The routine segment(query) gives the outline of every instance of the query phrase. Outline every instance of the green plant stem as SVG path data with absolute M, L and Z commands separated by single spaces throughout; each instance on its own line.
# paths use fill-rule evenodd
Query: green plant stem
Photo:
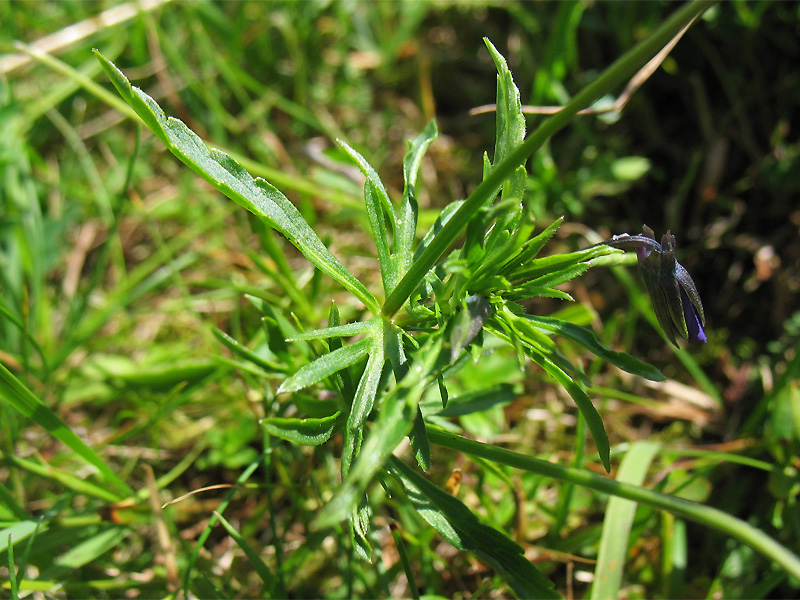
M 780 565 L 793 577 L 800 579 L 800 558 L 762 531 L 739 519 L 717 509 L 601 476 L 586 470 L 556 464 L 475 441 L 429 426 L 428 435 L 430 442 L 471 455 L 481 457 L 502 464 L 594 490 L 602 493 L 627 499 L 650 506 L 718 530 L 749 546 Z
M 381 310 L 383 317 L 390 320 L 403 305 L 425 275 L 454 241 L 479 209 L 496 195 L 505 180 L 552 136 L 570 122 L 580 110 L 587 107 L 618 85 L 627 80 L 659 51 L 685 26 L 714 4 L 717 0 L 695 0 L 679 8 L 656 30 L 612 64 L 596 79 L 580 91 L 562 110 L 548 118 L 505 159 L 493 169 L 434 238 L 419 258 L 412 265 L 386 300 Z

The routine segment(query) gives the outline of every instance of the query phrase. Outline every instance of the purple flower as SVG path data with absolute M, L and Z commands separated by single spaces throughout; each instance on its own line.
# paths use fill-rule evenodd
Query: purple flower
M 643 229 L 644 235 L 618 235 L 601 243 L 609 246 L 621 248 L 634 248 L 638 258 L 639 270 L 653 305 L 659 323 L 669 340 L 677 346 L 675 333 L 691 342 L 706 342 L 707 338 L 704 331 L 705 321 L 703 307 L 695 285 L 687 270 L 674 259 L 675 237 L 669 232 L 662 237 L 660 245 L 655 239 L 653 231 L 645 225 Z

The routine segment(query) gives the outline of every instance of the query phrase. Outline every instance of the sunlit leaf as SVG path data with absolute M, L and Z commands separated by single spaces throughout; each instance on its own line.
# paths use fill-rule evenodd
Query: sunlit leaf
M 459 500 L 440 489 L 395 457 L 391 457 L 388 467 L 389 472 L 401 483 L 409 499 L 422 517 L 444 538 L 456 548 L 474 553 L 479 559 L 492 566 L 503 578 L 519 598 L 559 598 L 552 583 L 529 561 L 525 558 L 523 548 L 499 531 L 484 524 Z
M 97 468 L 99 477 L 106 483 L 113 488 L 119 499 L 132 494 L 132 490 L 98 454 L 91 448 L 77 435 L 54 413 L 46 406 L 0 362 L 0 400 L 4 401 L 7 405 L 29 418 L 57 439 L 64 443 L 70 450 L 87 462 Z
M 188 166 L 225 195 L 264 220 L 268 225 L 281 233 L 306 256 L 309 261 L 322 271 L 340 283 L 374 312 L 378 311 L 377 301 L 361 282 L 351 274 L 327 248 L 307 223 L 297 208 L 276 188 L 262 179 L 253 177 L 238 163 L 228 155 L 216 149 L 209 149 L 198 136 L 181 121 L 172 117 L 167 117 L 155 100 L 138 88 L 132 86 L 119 69 L 95 49 L 95 54 L 119 93 L 167 148 Z
M 374 342 L 371 338 L 365 338 L 334 351 L 324 354 L 312 362 L 303 366 L 291 376 L 286 379 L 277 390 L 278 393 L 290 393 L 300 390 L 316 383 L 354 364 L 368 353 L 373 346 Z
M 410 142 L 408 151 L 404 157 L 403 164 L 403 170 L 404 186 L 402 202 L 398 215 L 395 247 L 398 273 L 401 277 L 410 266 L 414 251 L 418 211 L 418 205 L 416 197 L 416 183 L 423 158 L 429 146 L 438 135 L 438 131 L 435 121 L 431 120 L 425 127 L 421 133 Z
M 340 411 L 328 417 L 320 418 L 291 418 L 271 417 L 263 419 L 260 422 L 265 431 L 279 438 L 299 444 L 315 446 L 327 442 L 330 438 L 344 423 L 344 418 Z
M 655 381 L 664 381 L 664 375 L 654 367 L 637 359 L 626 353 L 612 350 L 603 345 L 591 330 L 559 319 L 534 315 L 524 315 L 523 318 L 543 329 L 556 333 L 577 343 L 614 365 L 630 373 Z

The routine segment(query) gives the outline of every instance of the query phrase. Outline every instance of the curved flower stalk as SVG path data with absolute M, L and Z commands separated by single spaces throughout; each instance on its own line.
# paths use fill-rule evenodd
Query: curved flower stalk
M 675 338 L 676 333 L 690 342 L 706 342 L 704 310 L 694 282 L 688 272 L 675 258 L 675 237 L 669 232 L 662 237 L 660 245 L 655 239 L 653 230 L 644 224 L 643 235 L 620 234 L 600 243 L 613 247 L 625 249 L 634 248 L 637 254 L 639 270 L 654 307 L 658 322 L 672 344 L 677 346 Z

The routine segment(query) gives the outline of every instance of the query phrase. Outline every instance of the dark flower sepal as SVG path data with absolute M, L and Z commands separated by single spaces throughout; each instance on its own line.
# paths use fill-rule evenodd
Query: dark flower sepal
M 674 259 L 675 237 L 669 232 L 663 236 L 660 244 L 655 240 L 653 231 L 645 225 L 643 229 L 644 235 L 617 235 L 601 244 L 624 249 L 634 248 L 637 254 L 640 273 L 652 302 L 659 324 L 672 344 L 677 346 L 675 337 L 676 333 L 690 342 L 706 342 L 704 310 L 696 287 L 688 271 Z

